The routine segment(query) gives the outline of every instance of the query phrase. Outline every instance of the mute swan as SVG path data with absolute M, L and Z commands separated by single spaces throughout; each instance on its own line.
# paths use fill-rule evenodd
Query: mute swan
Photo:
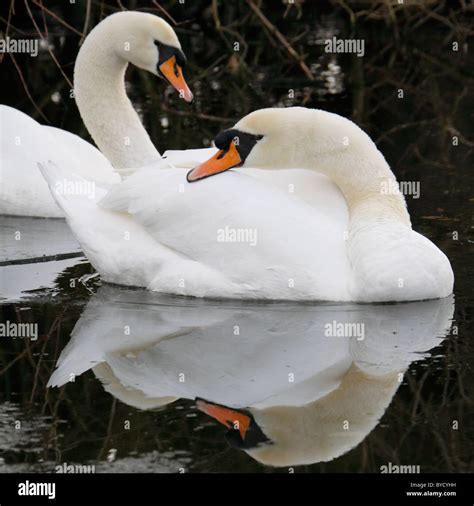
M 188 173 L 187 179 L 190 183 L 241 165 L 265 169 L 284 169 L 295 166 L 317 171 L 332 180 L 341 192 L 338 198 L 344 200 L 348 210 L 348 220 L 345 226 L 346 244 L 338 243 L 346 258 L 336 266 L 327 258 L 322 258 L 323 262 L 314 267 L 319 270 L 330 267 L 334 281 L 344 275 L 339 299 L 361 301 L 419 300 L 444 297 L 452 293 L 454 277 L 449 261 L 445 255 L 425 237 L 413 231 L 405 200 L 398 187 L 395 177 L 385 159 L 368 135 L 347 118 L 324 111 L 296 107 L 285 109 L 264 109 L 250 114 L 237 123 L 234 128 L 223 132 L 216 137 L 215 145 L 221 150 L 210 159 Z
M 98 184 L 107 184 L 119 182 L 120 177 L 99 150 L 76 135 L 60 129 L 42 125 L 24 113 L 8 106 L 0 105 L 0 129 L 1 147 L 0 162 L 2 166 L 0 173 L 0 214 L 6 215 L 54 218 L 59 218 L 64 216 L 52 197 L 37 166 L 39 160 L 54 160 L 55 163 L 70 167 L 73 171 Z
M 76 101 L 83 120 L 94 140 L 102 152 L 76 135 L 63 130 L 41 125 L 25 114 L 10 107 L 0 105 L 1 164 L 0 214 L 40 217 L 63 217 L 62 213 L 52 198 L 47 186 L 37 167 L 38 162 L 49 160 L 60 166 L 68 166 L 70 170 L 100 185 L 117 183 L 121 179 L 114 169 L 128 173 L 131 169 L 161 161 L 161 156 L 152 143 L 126 94 L 124 79 L 127 66 L 131 63 L 158 76 L 165 78 L 179 92 L 185 101 L 190 102 L 193 97 L 182 75 L 185 58 L 175 32 L 167 22 L 154 15 L 136 12 L 120 12 L 107 17 L 90 32 L 80 50 L 76 59 L 74 89 Z M 179 164 L 179 151 L 174 157 L 173 162 Z
M 261 304 L 237 301 L 213 303 L 196 299 L 181 300 L 140 290 L 131 290 L 103 285 L 91 299 L 74 328 L 70 341 L 62 351 L 55 371 L 49 381 L 48 386 L 61 386 L 70 381 L 80 382 L 78 376 L 91 368 L 103 384 L 105 390 L 123 402 L 140 409 L 152 409 L 183 398 L 197 401 L 198 408 L 226 425 L 239 419 L 242 430 L 229 430 L 226 436 L 231 445 L 244 450 L 260 462 L 276 466 L 306 464 L 334 459 L 357 445 L 374 429 L 401 383 L 404 372 L 412 362 L 425 358 L 427 351 L 440 345 L 450 328 L 454 308 L 453 297 L 407 304 L 332 304 L 312 305 L 284 303 Z M 334 321 L 355 331 L 336 336 L 332 331 Z
M 198 296 L 259 299 L 359 301 L 365 302 L 418 300 L 445 297 L 452 292 L 453 274 L 447 257 L 427 239 L 412 230 L 404 199 L 400 193 L 383 194 L 381 184 L 397 182 L 384 158 L 367 135 L 349 120 L 327 112 L 296 107 L 284 109 L 268 109 L 253 112 L 214 140 L 219 153 L 189 173 L 188 180 L 193 181 L 238 165 L 281 170 L 283 175 L 274 182 L 233 171 L 197 184 L 186 184 L 181 170 L 139 171 L 110 190 L 98 192 L 94 201 L 74 196 L 54 194 L 86 255 L 105 281 L 171 293 Z M 66 169 L 50 165 L 42 170 L 54 191 L 55 181 L 70 177 Z M 305 183 L 306 189 L 302 197 L 294 196 L 290 187 Z M 256 171 L 272 176 L 279 171 Z M 297 170 L 284 170 L 290 167 L 302 167 Z M 306 175 L 313 171 L 313 180 Z

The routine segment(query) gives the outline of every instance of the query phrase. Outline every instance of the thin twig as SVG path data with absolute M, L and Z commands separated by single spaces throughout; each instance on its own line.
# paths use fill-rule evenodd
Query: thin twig
M 213 0 L 211 7 L 211 10 L 215 24 L 216 29 L 219 35 L 223 40 L 227 46 L 230 51 L 234 52 L 234 43 L 230 42 L 225 36 L 224 33 L 230 34 L 234 39 L 238 39 L 239 43 L 244 47 L 242 54 L 241 62 L 245 65 L 245 61 L 244 60 L 248 50 L 248 45 L 243 37 L 236 31 L 227 26 L 222 25 L 219 15 L 218 9 L 217 0 Z
M 45 31 L 45 37 L 48 38 L 49 36 L 49 34 L 47 25 L 46 21 L 45 14 L 44 10 L 41 8 L 41 12 L 43 23 L 43 24 Z M 42 7 L 42 0 L 39 1 L 41 1 L 41 5 Z
M 179 116 L 190 117 L 194 117 L 200 119 L 217 122 L 224 123 L 230 123 L 236 120 L 235 119 L 216 116 L 210 115 L 203 113 L 197 113 L 190 111 L 184 111 L 172 109 L 168 107 L 165 103 L 162 103 L 161 107 L 163 111 L 172 114 Z
M 78 35 L 82 37 L 83 34 L 65 21 L 53 12 L 43 5 L 37 0 L 32 0 L 34 4 L 43 10 L 48 14 L 55 19 L 61 24 Z
M 84 41 L 87 34 L 90 21 L 91 5 L 91 0 L 87 0 L 86 6 L 86 10 L 85 19 L 84 23 L 82 36 L 79 42 L 79 46 L 81 46 Z
M 198 81 L 207 76 L 209 72 L 210 72 L 219 64 L 225 59 L 227 58 L 227 54 L 224 54 L 220 56 L 214 62 L 203 70 L 197 75 L 192 78 L 189 82 L 189 84 L 193 84 Z
M 153 0 L 153 4 L 169 19 L 170 19 L 175 26 L 178 26 L 179 23 L 171 16 L 166 9 L 159 4 L 157 0 Z
M 304 60 L 296 51 L 290 44 L 284 36 L 270 21 L 253 1 L 254 0 L 248 0 L 246 1 L 262 23 L 278 40 L 282 44 L 286 50 L 299 64 L 299 65 L 309 80 L 314 81 L 315 79 L 309 68 L 306 64 Z
M 61 66 L 53 52 L 50 47 L 47 42 L 47 47 L 51 57 L 59 70 L 72 90 L 73 86 L 67 75 L 64 72 Z M 24 0 L 29 16 L 31 20 L 41 39 L 47 41 L 43 35 L 35 20 L 28 3 L 28 0 Z M 41 4 L 38 4 L 35 0 L 35 4 L 41 7 Z
M 58 68 L 65 79 L 70 89 L 73 89 L 73 84 L 63 70 L 60 64 L 56 58 L 56 57 L 52 51 L 49 47 L 49 44 L 48 46 L 48 50 L 50 54 L 50 55 Z
M 49 124 L 50 124 L 50 122 L 36 103 L 31 94 L 29 90 L 21 70 L 12 53 L 8 53 L 17 71 L 25 91 L 28 97 L 35 109 L 44 120 Z

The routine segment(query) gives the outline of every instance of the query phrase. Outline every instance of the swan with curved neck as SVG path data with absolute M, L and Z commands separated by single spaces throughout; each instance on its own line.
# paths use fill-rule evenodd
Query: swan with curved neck
M 316 171 L 325 175 L 335 182 L 345 197 L 351 216 L 364 212 L 387 216 L 410 227 L 410 219 L 402 193 L 382 194 L 383 184 L 396 183 L 395 177 L 386 161 L 369 136 L 350 120 L 329 112 L 299 107 L 282 109 L 272 108 L 255 111 L 241 120 L 231 129 L 220 133 L 215 140 L 215 144 L 220 150 L 215 156 L 188 173 L 187 181 L 192 182 L 237 167 L 251 167 L 274 170 L 296 167 Z
M 217 154 L 191 171 L 187 176 L 189 181 L 205 180 L 196 184 L 186 184 L 182 169 L 140 170 L 109 191 L 96 192 L 96 202 L 55 196 L 90 261 L 106 281 L 118 284 L 141 286 L 166 293 L 219 298 L 354 301 L 370 302 L 419 300 L 445 297 L 452 292 L 453 275 L 449 260 L 435 245 L 412 229 L 403 196 L 399 193 L 387 194 L 381 185 L 397 182 L 385 159 L 368 136 L 349 120 L 324 111 L 299 108 L 257 110 L 216 137 Z M 59 167 L 47 167 L 43 171 L 53 189 L 56 180 L 69 176 Z M 92 226 L 97 230 L 93 239 L 89 232 Z M 208 177 L 221 172 L 226 172 L 218 177 Z M 123 243 L 124 235 L 132 239 Z M 240 166 L 243 170 L 227 171 Z
M 125 73 L 129 63 L 167 80 L 180 94 L 185 101 L 192 102 L 193 96 L 183 77 L 182 70 L 186 60 L 175 32 L 167 22 L 160 18 L 151 14 L 136 12 L 121 12 L 109 16 L 92 30 L 79 51 L 75 67 L 74 89 L 76 101 L 85 125 L 98 146 L 115 168 L 139 167 L 157 162 L 162 158 L 151 141 L 136 112 L 127 96 L 125 86 Z
M 402 192 L 387 193 L 384 189 L 397 187 L 396 179 L 387 162 L 368 135 L 348 119 L 325 111 L 295 107 L 284 109 L 266 109 L 255 111 L 241 120 L 231 129 L 216 136 L 215 143 L 220 152 L 188 173 L 187 180 L 193 182 L 240 166 L 274 170 L 296 167 L 313 170 L 330 178 L 341 191 L 346 202 L 349 214 L 347 254 L 351 270 L 348 289 L 351 299 L 367 301 L 384 300 L 411 300 L 444 297 L 452 293 L 453 275 L 449 260 L 429 240 L 413 231 Z M 397 285 L 401 296 L 395 297 Z
M 90 32 L 80 50 L 76 61 L 75 72 L 75 94 L 80 113 L 91 135 L 102 152 L 78 136 L 61 129 L 41 125 L 25 114 L 11 107 L 0 105 L 0 123 L 4 127 L 1 137 L 1 157 L 0 214 L 41 217 L 60 217 L 64 216 L 52 198 L 47 185 L 36 165 L 50 159 L 57 166 L 68 166 L 69 170 L 90 181 L 97 183 L 113 184 L 121 181 L 117 171 L 126 174 L 132 171 L 119 170 L 137 168 L 162 160 L 150 139 L 126 94 L 124 76 L 129 62 L 165 79 L 179 91 L 181 97 L 188 102 L 192 100 L 192 94 L 183 78 L 182 69 L 186 61 L 178 39 L 172 28 L 162 19 L 150 14 L 126 11 L 114 14 L 106 18 Z M 204 159 L 201 150 L 173 152 L 171 159 L 177 166 L 184 160 L 188 168 L 190 160 Z

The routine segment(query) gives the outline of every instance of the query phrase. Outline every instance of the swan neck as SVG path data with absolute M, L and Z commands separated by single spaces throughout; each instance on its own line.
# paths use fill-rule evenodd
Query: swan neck
M 346 201 L 351 221 L 359 219 L 384 219 L 397 221 L 411 227 L 410 219 L 403 194 L 398 189 L 398 183 L 386 160 L 370 138 L 367 135 L 365 140 L 355 150 L 326 156 L 314 156 L 312 160 L 307 160 L 307 167 L 322 173 L 331 179 L 340 189 Z
M 116 169 L 144 166 L 160 160 L 160 156 L 150 139 L 126 93 L 125 84 L 125 73 L 129 63 L 116 52 L 113 34 L 113 27 L 103 23 L 94 29 L 86 39 L 79 52 L 76 62 L 74 76 L 74 92 L 77 105 L 82 118 L 90 134 L 99 148 Z
M 411 222 L 409 214 L 407 210 L 405 198 L 400 192 L 392 191 L 392 193 L 388 193 L 383 189 L 388 188 L 398 188 L 396 179 L 388 168 L 389 173 L 382 176 L 376 176 L 372 180 L 362 182 L 358 185 L 342 182 L 337 183 L 345 198 L 348 207 L 351 223 L 362 220 L 365 221 L 374 220 L 395 221 L 411 227 Z

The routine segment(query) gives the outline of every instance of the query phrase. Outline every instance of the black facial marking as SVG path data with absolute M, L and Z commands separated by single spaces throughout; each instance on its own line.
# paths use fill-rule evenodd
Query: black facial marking
M 257 142 L 264 137 L 261 135 L 256 135 L 240 131 L 236 129 L 229 129 L 219 133 L 215 138 L 214 141 L 216 147 L 221 150 L 227 151 L 232 141 L 234 142 L 243 164 L 247 157 Z
M 172 46 L 166 45 L 158 41 L 154 41 L 155 45 L 158 47 L 159 55 L 158 68 L 158 72 L 160 72 L 159 68 L 162 64 L 173 56 L 177 57 L 176 58 L 176 63 L 182 68 L 184 68 L 186 64 L 186 58 L 182 50 L 178 48 Z
M 238 429 L 231 429 L 226 433 L 225 437 L 229 445 L 236 448 L 244 450 L 253 449 L 262 445 L 274 444 L 263 432 L 256 422 L 251 414 L 244 410 L 238 410 L 244 413 L 252 419 L 243 440 Z
M 242 449 L 251 449 L 264 444 L 274 444 L 272 440 L 265 435 L 256 422 L 253 415 L 246 409 L 238 409 L 232 408 L 236 411 L 250 418 L 250 423 L 243 440 L 240 431 L 236 428 L 228 429 L 225 437 L 230 446 Z M 210 402 L 196 396 L 196 401 L 200 400 L 206 403 Z M 221 404 L 211 403 L 215 406 L 220 406 L 225 408 L 227 407 Z M 233 424 L 234 420 L 227 420 L 228 423 Z

